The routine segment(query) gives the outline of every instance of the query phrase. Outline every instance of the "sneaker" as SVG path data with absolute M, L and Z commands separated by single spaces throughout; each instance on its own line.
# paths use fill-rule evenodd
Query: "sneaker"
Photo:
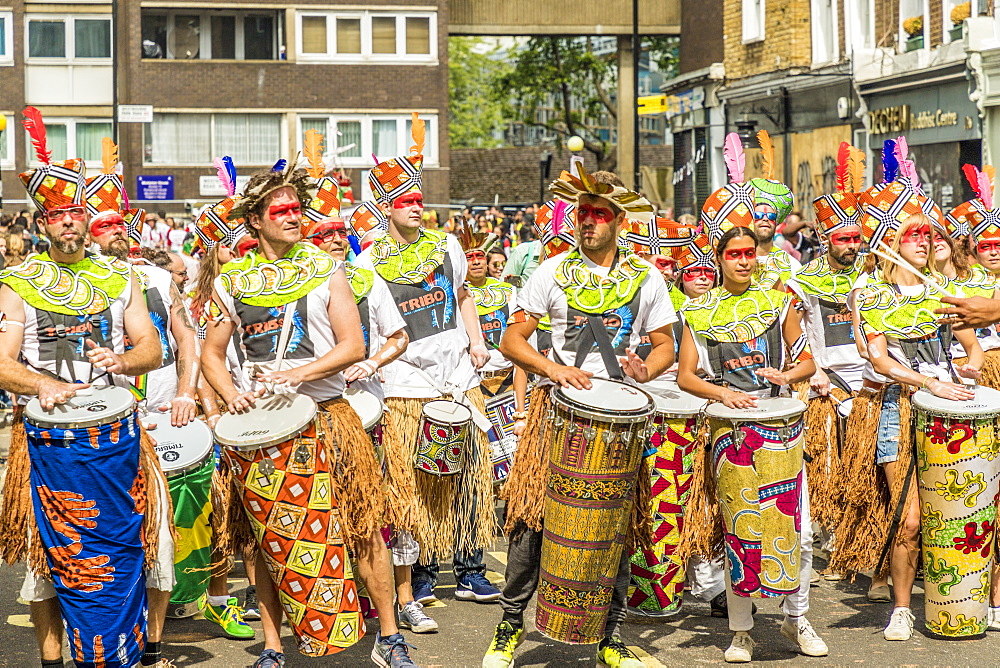
M 261 619 L 255 586 L 251 585 L 246 588 L 243 606 L 243 620 L 257 621 Z
M 725 652 L 724 656 L 726 663 L 747 663 L 752 661 L 752 654 L 755 644 L 748 632 L 744 631 L 735 632 L 730 646 Z
M 408 655 L 408 648 L 416 648 L 406 643 L 402 634 L 398 633 L 384 637 L 377 633 L 371 657 L 375 665 L 385 668 L 418 668 Z
M 500 590 L 493 586 L 481 572 L 475 572 L 466 575 L 458 580 L 454 597 L 461 600 L 474 601 L 482 603 L 495 601 L 500 598 L 501 594 Z
M 714 617 L 719 617 L 728 618 L 728 603 L 725 590 L 710 600 L 711 616 Z M 756 614 L 757 610 L 755 602 L 752 606 L 752 614 Z
M 259 657 L 250 668 L 283 668 L 285 661 L 284 654 L 271 649 L 266 649 L 261 653 Z
M 787 619 L 782 623 L 781 633 L 798 646 L 800 652 L 805 655 L 815 657 L 828 655 L 828 647 L 815 631 L 808 620 L 804 617 L 799 617 L 796 621 Z
M 413 590 L 414 600 L 424 605 L 439 601 L 434 594 L 434 584 L 428 581 L 417 581 L 413 583 Z
M 244 621 L 237 597 L 229 597 L 225 606 L 215 606 L 207 603 L 207 599 L 203 598 L 204 604 L 202 610 L 206 619 L 218 625 L 228 638 L 244 640 L 254 639 L 255 631 Z
M 416 633 L 428 633 L 435 631 L 439 628 L 438 623 L 423 612 L 423 605 L 416 601 L 411 601 L 403 606 L 398 615 L 398 623 L 400 627 L 409 629 Z
M 895 608 L 892 613 L 888 624 L 884 630 L 884 639 L 891 641 L 904 641 L 909 640 L 912 634 L 915 618 L 909 608 Z
M 1000 631 L 1000 608 L 990 607 L 988 611 L 988 620 L 987 631 Z
M 509 621 L 503 621 L 496 627 L 493 639 L 487 652 L 484 656 L 482 663 L 482 668 L 507 668 L 512 665 L 514 652 L 523 634 L 523 627 L 514 627 Z
M 630 650 L 626 646 L 618 635 L 602 639 L 598 645 L 597 656 L 597 660 L 598 664 L 608 666 L 611 668 L 644 668 L 645 664 Z

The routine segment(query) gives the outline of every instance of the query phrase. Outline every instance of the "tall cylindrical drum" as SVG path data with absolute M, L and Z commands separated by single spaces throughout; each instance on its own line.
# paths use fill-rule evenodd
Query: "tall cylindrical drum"
M 537 595 L 536 626 L 544 635 L 563 642 L 577 644 L 597 643 L 603 635 L 635 494 L 636 480 L 644 445 L 639 437 L 654 406 L 652 398 L 644 391 L 624 383 L 592 378 L 592 389 L 557 388 L 552 391 L 553 412 L 547 419 L 551 445 L 545 505 L 540 577 Z
M 949 637 L 964 637 L 985 633 L 988 622 L 991 575 L 995 545 L 996 499 L 1000 485 L 1000 443 L 997 421 L 1000 417 L 1000 391 L 977 386 L 975 398 L 967 403 L 938 398 L 925 391 L 915 392 L 912 402 L 916 418 L 915 436 L 925 587 L 925 625 L 933 633 Z
M 721 404 L 712 404 L 705 410 L 710 421 L 712 456 L 718 496 L 724 523 L 724 543 L 732 590 L 736 595 L 753 598 L 767 598 L 783 596 L 797 591 L 800 585 L 801 496 L 803 476 L 803 416 L 807 406 L 803 401 L 787 398 L 757 399 L 757 407 L 748 409 L 731 409 Z

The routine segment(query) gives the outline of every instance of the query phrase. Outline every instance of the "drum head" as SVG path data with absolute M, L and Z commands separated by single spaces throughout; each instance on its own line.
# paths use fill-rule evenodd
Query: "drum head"
M 797 399 L 778 397 L 780 398 L 757 398 L 757 408 L 741 409 L 731 409 L 720 403 L 715 403 L 708 406 L 705 413 L 711 417 L 745 422 L 788 418 L 804 413 L 807 407 L 805 403 Z
M 132 413 L 135 405 L 135 399 L 129 390 L 115 386 L 90 388 L 82 391 L 65 403 L 56 405 L 52 411 L 43 411 L 38 398 L 34 398 L 25 406 L 24 417 L 33 425 L 44 428 L 61 428 L 68 429 L 102 425 L 114 422 Z
M 451 425 L 468 423 L 472 418 L 472 413 L 467 407 L 454 401 L 438 399 L 430 401 L 424 404 L 423 409 L 423 413 L 430 419 L 438 423 Z
M 343 394 L 343 398 L 348 401 L 351 407 L 358 415 L 366 431 L 370 431 L 381 419 L 384 411 L 381 401 L 373 394 L 367 391 L 356 388 L 347 388 Z
M 967 416 L 971 417 L 990 416 L 1000 413 L 1000 391 L 984 386 L 975 386 L 975 398 L 969 401 L 956 401 L 940 398 L 924 390 L 916 391 L 912 398 L 913 406 L 929 414 L 943 416 Z
M 669 384 L 651 393 L 655 403 L 655 412 L 660 415 L 677 416 L 683 416 L 696 415 L 702 412 L 707 404 L 706 400 L 694 396 L 683 391 L 674 383 Z
M 154 411 L 140 419 L 143 424 L 156 426 L 148 430 L 148 434 L 156 443 L 155 449 L 162 469 L 168 477 L 175 477 L 199 467 L 211 453 L 213 448 L 213 436 L 210 428 L 201 420 L 194 420 L 182 427 L 171 426 L 171 412 Z
M 239 449 L 257 449 L 269 445 L 281 443 L 294 437 L 301 433 L 315 417 L 317 410 L 316 402 L 310 397 L 300 394 L 275 394 L 257 400 L 255 407 L 246 412 L 237 414 L 225 413 L 215 426 L 215 438 L 222 445 Z
M 649 414 L 653 406 L 653 400 L 649 393 L 635 386 L 612 380 L 597 378 L 591 378 L 592 389 L 582 390 L 572 387 L 557 387 L 553 394 L 558 399 L 572 407 L 578 407 L 586 411 L 612 415 L 628 416 Z

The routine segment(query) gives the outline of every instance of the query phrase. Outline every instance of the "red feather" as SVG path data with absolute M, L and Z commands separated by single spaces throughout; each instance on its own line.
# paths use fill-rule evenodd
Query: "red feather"
M 976 193 L 977 197 L 981 197 L 979 181 L 979 170 L 974 165 L 968 164 L 964 164 L 962 168 L 964 174 L 973 191 Z
M 30 106 L 23 109 L 23 125 L 31 138 L 38 160 L 47 165 L 51 163 L 52 152 L 48 150 L 45 125 L 41 113 L 35 108 Z
M 837 158 L 836 179 L 837 190 L 840 192 L 850 192 L 849 179 L 849 162 L 851 145 L 847 142 L 841 142 L 839 149 Z

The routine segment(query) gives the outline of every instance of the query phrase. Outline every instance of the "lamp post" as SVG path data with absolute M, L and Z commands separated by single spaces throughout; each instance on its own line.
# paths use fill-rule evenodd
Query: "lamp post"
M 0 113 L 0 137 L 1 139 L 6 128 L 6 117 Z M 2 172 L 0 172 L 0 210 L 2 210 L 3 200 L 3 191 Z M 3 156 L 0 156 L 0 160 L 2 160 Z
M 566 140 L 566 147 L 570 150 L 572 154 L 570 162 L 570 171 L 580 177 L 580 171 L 583 165 L 583 158 L 579 153 L 584 149 L 585 145 L 584 140 L 579 136 L 575 135 Z
M 552 156 L 551 152 L 545 151 L 540 156 L 539 162 L 540 172 L 540 196 L 539 203 L 544 203 L 546 200 L 546 182 L 549 177 L 551 168 Z

